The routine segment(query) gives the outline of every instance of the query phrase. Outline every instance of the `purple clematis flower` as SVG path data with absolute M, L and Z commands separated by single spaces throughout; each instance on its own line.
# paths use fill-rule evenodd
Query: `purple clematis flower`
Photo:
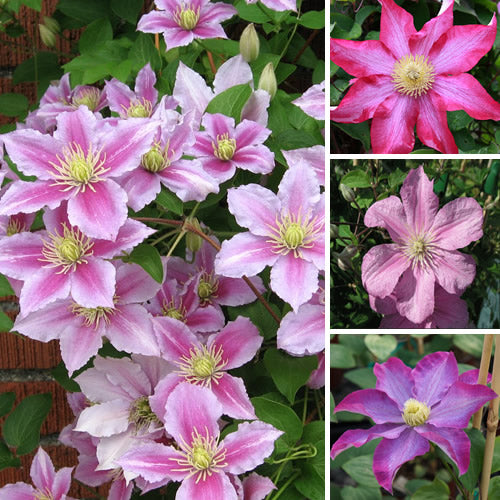
M 12 329 L 34 339 L 44 342 L 59 338 L 61 354 L 70 375 L 85 364 L 102 347 L 103 338 L 107 338 L 116 349 L 151 356 L 158 356 L 160 352 L 151 323 L 151 316 L 141 304 L 152 297 L 159 289 L 160 285 L 154 280 L 138 265 L 117 263 L 116 268 L 116 288 L 113 300 L 115 306 L 91 308 L 84 307 L 69 299 L 59 300 L 23 317 L 18 316 Z
M 224 413 L 236 419 L 256 419 L 255 412 L 246 392 L 243 380 L 228 374 L 227 370 L 239 367 L 248 362 L 255 356 L 263 341 L 257 329 L 248 318 L 240 317 L 229 323 L 218 333 L 209 337 L 206 343 L 202 343 L 185 325 L 171 318 L 154 318 L 153 323 L 163 358 L 177 366 L 177 370 L 160 382 L 156 389 L 155 394 L 150 400 L 152 409 L 160 416 L 164 411 L 166 402 L 173 389 L 183 381 L 207 387 L 213 392 L 222 406 Z
M 294 310 L 310 299 L 318 287 L 318 270 L 324 269 L 324 198 L 321 194 L 315 173 L 309 166 L 289 168 L 282 178 L 277 194 L 259 185 L 251 184 L 228 190 L 228 199 L 229 211 L 235 216 L 239 225 L 250 228 L 249 232 L 239 234 L 224 242 L 215 262 L 215 273 L 231 277 L 252 276 L 262 271 L 266 265 L 274 266 L 271 272 L 271 287 L 279 297 L 291 304 Z
M 374 373 L 377 378 L 376 388 L 356 391 L 350 394 L 336 406 L 335 411 L 349 411 L 369 416 L 377 424 L 369 430 L 347 430 L 334 444 L 331 451 L 332 459 L 350 446 L 359 447 L 371 440 L 384 437 L 375 450 L 373 460 L 373 473 L 381 486 L 392 493 L 392 482 L 402 464 L 429 451 L 429 442 L 433 442 L 441 448 L 457 466 L 461 476 L 468 470 L 470 458 L 470 441 L 463 429 L 467 426 L 472 415 L 487 402 L 498 396 L 494 391 L 483 385 L 466 383 L 471 380 L 466 373 L 459 376 L 457 362 L 452 352 L 435 352 L 424 356 L 412 370 L 397 358 L 391 358 L 383 364 L 375 364 Z
M 21 313 L 24 316 L 58 299 L 64 299 L 70 295 L 76 303 L 85 308 L 114 308 L 115 280 L 116 272 L 113 263 L 106 261 L 126 250 L 130 250 L 155 231 L 143 224 L 130 219 L 121 226 L 114 242 L 89 238 L 68 221 L 65 203 L 55 211 L 47 211 L 44 215 L 44 220 L 47 231 L 24 232 L 0 239 L 0 271 L 10 277 L 25 281 L 20 296 Z
M 0 215 L 8 215 L 21 212 L 32 213 L 46 206 L 53 209 L 59 206 L 64 200 L 68 200 L 67 211 L 71 225 L 76 226 L 87 236 L 101 239 L 114 240 L 127 217 L 127 194 L 113 179 L 137 167 L 143 155 L 149 150 L 157 124 L 152 122 L 146 124 L 142 121 L 121 121 L 113 125 L 97 118 L 83 105 L 74 112 L 61 113 L 57 119 L 57 129 L 52 136 L 28 129 L 14 131 L 4 136 L 3 140 L 9 156 L 26 175 L 35 175 L 39 179 L 34 182 L 14 181 L 0 200 Z
M 158 33 L 162 31 L 168 51 L 173 48 L 190 44 L 194 39 L 217 38 L 228 38 L 220 24 L 238 12 L 233 6 L 221 2 L 213 3 L 208 0 L 155 0 L 156 7 L 160 10 L 153 11 L 141 17 L 138 24 L 137 30 L 147 33 Z
M 396 298 L 396 307 L 399 314 L 416 324 L 423 322 L 433 313 L 435 306 L 434 289 L 437 282 L 447 293 L 460 295 L 475 277 L 475 262 L 472 256 L 455 251 L 482 237 L 483 212 L 481 206 L 472 198 L 463 197 L 453 200 L 439 210 L 439 198 L 433 193 L 433 181 L 429 180 L 421 167 L 410 171 L 401 188 L 401 200 L 394 196 L 375 202 L 366 212 L 364 222 L 367 227 L 383 227 L 387 230 L 394 243 L 378 245 L 370 249 L 362 261 L 362 282 L 369 294 L 382 299 L 393 293 Z
M 48 454 L 40 447 L 32 461 L 30 472 L 31 477 L 36 489 L 30 485 L 19 482 L 14 484 L 10 484 L 0 488 L 0 500 L 33 500 L 40 499 L 63 500 L 75 500 L 67 495 L 71 485 L 71 476 L 73 467 L 65 467 L 56 472 L 52 462 Z
M 229 434 L 221 442 L 218 421 L 224 411 L 215 396 L 209 389 L 187 383 L 180 383 L 174 390 L 168 399 L 165 420 L 165 429 L 173 437 L 177 444 L 176 448 L 157 443 L 140 447 L 125 454 L 118 462 L 125 472 L 125 477 L 139 475 L 152 482 L 161 480 L 168 477 L 175 481 L 183 481 L 176 495 L 176 500 L 209 500 L 214 499 L 237 500 L 237 494 L 228 474 L 240 474 L 252 470 L 273 452 L 274 442 L 282 433 L 269 424 L 260 421 L 246 422 L 239 425 L 237 431 Z

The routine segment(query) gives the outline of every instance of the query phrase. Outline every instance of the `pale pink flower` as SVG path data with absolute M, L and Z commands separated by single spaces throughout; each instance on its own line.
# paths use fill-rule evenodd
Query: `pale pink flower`
M 303 148 L 292 150 L 283 150 L 281 151 L 286 160 L 287 164 L 291 167 L 298 166 L 309 165 L 315 171 L 319 185 L 324 186 L 325 184 L 325 147 L 322 145 L 316 145 L 311 147 Z
M 265 6 L 273 10 L 278 11 L 282 11 L 289 10 L 296 11 L 297 9 L 296 4 L 296 0 L 260 0 Z M 246 0 L 246 4 L 254 4 L 259 0 Z
M 300 108 L 308 115 L 318 120 L 325 120 L 325 83 L 324 81 L 319 84 L 313 85 L 305 91 L 303 95 L 291 102 Z

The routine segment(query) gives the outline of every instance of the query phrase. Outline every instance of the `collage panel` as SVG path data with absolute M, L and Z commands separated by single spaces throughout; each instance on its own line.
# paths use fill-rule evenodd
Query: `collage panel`
M 378 499 L 435 500 L 480 498 L 485 500 L 498 498 L 500 485 L 497 430 L 500 387 L 500 335 L 439 333 L 349 334 L 334 334 L 331 339 L 330 499 Z

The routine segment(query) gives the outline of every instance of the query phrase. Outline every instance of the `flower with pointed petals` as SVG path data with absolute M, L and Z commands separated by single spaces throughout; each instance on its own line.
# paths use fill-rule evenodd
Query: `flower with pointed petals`
M 263 143 L 272 132 L 254 121 L 244 120 L 235 127 L 234 119 L 221 114 L 206 114 L 202 118 L 202 125 L 205 130 L 196 133 L 196 143 L 190 148 L 189 153 L 200 160 L 205 171 L 221 183 L 233 177 L 237 167 L 245 169 L 254 173 L 267 174 L 271 172 L 274 167 L 274 155 Z
M 476 79 L 467 73 L 493 45 L 497 31 L 495 14 L 489 25 L 453 25 L 453 0 L 444 0 L 439 16 L 428 21 L 418 33 L 413 25 L 413 17 L 391 0 L 381 0 L 382 6 L 380 40 L 354 41 L 331 38 L 330 49 L 331 60 L 355 77 L 353 85 L 339 105 L 331 111 L 331 120 L 342 123 L 358 123 L 372 118 L 371 140 L 374 153 L 404 154 L 412 151 L 414 144 L 414 128 L 416 123 L 418 137 L 426 145 L 444 153 L 459 153 L 447 123 L 447 111 L 463 110 L 477 120 L 500 120 L 500 103 L 492 99 Z
M 164 414 L 167 400 L 171 392 L 179 383 L 186 381 L 192 384 L 208 387 L 215 395 L 222 406 L 224 413 L 236 419 L 256 419 L 254 410 L 246 392 L 243 380 L 229 375 L 226 371 L 238 367 L 248 362 L 255 356 L 263 340 L 255 326 L 247 318 L 239 317 L 234 321 L 229 323 L 219 332 L 209 337 L 206 343 L 202 343 L 185 325 L 170 318 L 154 318 L 153 324 L 163 358 L 175 365 L 177 369 L 160 382 L 156 389 L 155 394 L 150 400 L 152 409 L 159 415 Z
M 356 391 L 350 394 L 336 406 L 335 411 L 350 411 L 368 416 L 377 424 L 368 430 L 347 430 L 334 444 L 331 451 L 332 459 L 350 446 L 359 447 L 374 439 L 383 438 L 375 450 L 373 458 L 373 473 L 381 486 L 392 493 L 392 482 L 402 464 L 429 451 L 429 442 L 433 442 L 441 448 L 457 466 L 461 476 L 468 470 L 470 458 L 470 441 L 463 429 L 467 426 L 472 415 L 486 403 L 498 395 L 487 386 L 463 382 L 470 380 L 467 374 L 458 375 L 458 367 L 454 354 L 450 352 L 436 352 L 423 357 L 412 370 L 397 358 L 391 358 L 383 364 L 375 364 L 374 373 L 377 378 L 376 388 Z
M 260 272 L 268 265 L 273 266 L 271 273 L 271 287 L 278 296 L 292 305 L 294 310 L 310 299 L 318 287 L 318 270 L 324 269 L 324 198 L 321 194 L 315 173 L 309 166 L 289 168 L 282 178 L 277 194 L 255 183 L 228 190 L 228 201 L 229 209 L 240 225 L 249 228 L 249 232 L 239 234 L 228 240 L 224 241 L 215 262 L 216 273 L 231 277 L 253 276 Z
M 30 473 L 35 489 L 30 485 L 19 482 L 14 484 L 10 484 L 0 488 L 0 500 L 75 500 L 67 495 L 71 485 L 71 474 L 74 467 L 65 467 L 56 472 L 52 462 L 48 454 L 40 447 L 32 461 Z
M 113 125 L 97 119 L 84 105 L 73 112 L 60 113 L 57 119 L 57 129 L 52 136 L 28 129 L 14 131 L 2 137 L 10 158 L 25 175 L 35 175 L 39 179 L 34 182 L 14 181 L 0 200 L 0 215 L 11 215 L 19 212 L 32 213 L 46 207 L 53 209 L 61 205 L 64 200 L 68 200 L 67 208 L 69 221 L 88 237 L 111 240 L 115 239 L 120 228 L 127 218 L 127 194 L 113 179 L 137 167 L 143 155 L 149 150 L 157 124 L 153 122 L 121 121 Z
M 44 218 L 46 230 L 33 233 L 22 232 L 0 240 L 0 271 L 10 277 L 25 281 L 20 294 L 21 315 L 25 315 L 59 299 L 64 299 L 70 295 L 76 303 L 84 308 L 114 308 L 115 281 L 116 271 L 112 263 L 107 260 L 136 246 L 155 231 L 137 221 L 128 219 L 119 230 L 115 241 L 93 239 L 84 235 L 77 227 L 71 225 L 67 217 L 65 202 L 55 211 L 46 211 Z
M 161 480 L 168 477 L 175 481 L 183 481 L 176 495 L 176 500 L 209 499 L 237 500 L 237 494 L 228 474 L 240 474 L 252 470 L 273 452 L 274 442 L 282 433 L 269 424 L 258 421 L 241 423 L 235 432 L 229 434 L 221 441 L 219 426 L 217 422 L 223 412 L 222 407 L 213 393 L 207 388 L 186 383 L 180 383 L 172 392 L 167 402 L 168 409 L 165 419 L 165 430 L 176 440 L 177 448 L 156 443 L 140 447 L 127 453 L 117 461 L 125 472 L 125 478 L 139 475 L 152 482 Z
M 213 3 L 208 0 L 154 0 L 158 9 L 143 15 L 139 21 L 137 30 L 147 33 L 162 33 L 168 50 L 176 47 L 188 45 L 195 39 L 216 38 L 227 38 L 225 33 L 220 23 L 230 18 L 238 12 L 233 6 L 220 2 Z
M 438 197 L 433 193 L 433 182 L 427 178 L 422 166 L 410 171 L 401 188 L 401 200 L 394 195 L 374 203 L 366 212 L 364 222 L 367 227 L 382 227 L 387 230 L 394 243 L 378 245 L 370 249 L 364 257 L 362 264 L 362 279 L 364 287 L 370 295 L 381 299 L 394 294 L 397 312 L 413 323 L 421 323 L 433 313 L 435 306 L 434 289 L 437 282 L 447 293 L 460 295 L 475 277 L 475 262 L 472 256 L 460 253 L 456 250 L 482 237 L 483 212 L 481 206 L 472 198 L 457 198 L 440 209 Z

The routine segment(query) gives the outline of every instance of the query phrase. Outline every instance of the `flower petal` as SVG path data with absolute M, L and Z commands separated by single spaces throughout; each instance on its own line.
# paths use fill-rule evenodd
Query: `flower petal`
M 394 55 L 398 59 L 410 53 L 409 42 L 410 36 L 416 33 L 413 20 L 413 16 L 405 10 L 397 5 L 393 0 L 381 0 L 382 5 L 382 9 L 380 29 L 380 40 Z
M 153 87 L 156 82 L 156 75 L 153 71 L 151 67 L 149 61 L 138 73 L 136 78 L 135 87 L 135 92 L 139 98 L 146 99 L 154 105 L 158 99 L 158 91 Z
M 213 86 L 215 94 L 217 95 L 231 87 L 238 85 L 245 84 L 253 85 L 253 75 L 249 65 L 239 53 L 238 55 L 230 58 L 219 67 L 214 78 Z
M 212 383 L 211 389 L 223 407 L 223 413 L 233 418 L 243 420 L 249 420 L 256 419 L 254 408 L 247 394 L 243 380 L 237 377 L 233 377 L 225 372 L 222 377 Z
M 76 426 L 74 430 L 80 432 L 87 432 L 91 435 L 97 437 L 106 437 L 123 432 L 129 427 L 130 401 L 120 400 L 115 400 L 94 405 L 84 409 L 78 418 Z
M 434 262 L 434 272 L 437 282 L 449 293 L 461 295 L 466 288 L 474 281 L 476 262 L 472 256 L 456 251 L 450 251 L 439 248 L 439 253 L 435 255 Z
M 412 371 L 409 367 L 404 364 L 400 359 L 392 357 L 382 364 L 376 363 L 373 370 L 374 374 L 377 378 L 376 389 L 383 392 L 397 404 L 400 411 L 404 411 L 404 403 L 409 399 L 413 397 L 413 384 L 410 376 Z
M 189 352 L 192 347 L 200 344 L 196 337 L 184 323 L 169 317 L 156 317 L 152 319 L 153 328 L 156 334 L 162 355 L 164 359 L 174 362 L 185 356 L 190 357 Z
M 94 329 L 96 328 L 86 326 L 78 320 L 79 324 L 68 325 L 60 336 L 60 348 L 62 358 L 70 375 L 75 371 L 84 366 L 89 359 L 97 354 L 103 343 L 102 338 L 104 332 L 102 328 Z
M 364 224 L 368 227 L 383 227 L 388 231 L 390 236 L 393 241 L 398 242 L 404 239 L 408 236 L 408 226 L 404 209 L 400 199 L 394 195 L 390 197 L 377 201 L 370 206 L 366 212 L 364 218 Z
M 48 454 L 40 446 L 37 452 L 33 459 L 30 470 L 30 475 L 33 481 L 33 484 L 42 491 L 47 491 L 52 492 L 52 487 L 55 477 L 55 470 L 52 462 Z
M 39 270 L 43 264 L 39 259 L 43 257 L 42 252 L 43 242 L 40 234 L 24 232 L 0 238 L 0 272 L 12 278 L 23 280 L 28 278 Z
M 276 487 L 272 481 L 267 477 L 252 473 L 243 480 L 243 496 L 245 500 L 262 500 L 272 491 L 276 489 Z
M 182 483 L 176 494 L 176 500 L 212 500 L 216 499 L 233 500 L 237 500 L 236 492 L 227 475 L 222 472 L 218 472 L 207 476 L 203 479 L 198 481 L 196 475 L 191 476 L 186 478 Z
M 87 263 L 78 265 L 78 268 L 71 275 L 71 294 L 74 300 L 82 306 L 90 308 L 103 307 L 114 307 L 113 297 L 115 292 L 115 279 L 116 271 L 114 266 L 109 262 L 95 258 L 89 257 Z

